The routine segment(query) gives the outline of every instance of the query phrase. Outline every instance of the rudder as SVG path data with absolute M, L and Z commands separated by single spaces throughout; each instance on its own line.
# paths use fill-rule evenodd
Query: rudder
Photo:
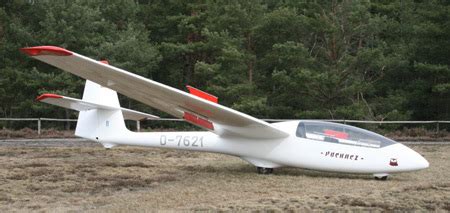
M 75 135 L 81 137 L 97 141 L 101 143 L 108 148 L 109 148 L 115 145 L 108 143 L 109 140 L 115 137 L 115 135 L 122 134 L 128 131 L 125 125 L 124 118 L 121 110 L 115 109 L 108 110 L 106 109 L 93 109 L 85 111 L 80 111 L 76 128 Z M 95 83 L 87 80 L 85 86 L 82 100 L 107 106 L 114 108 L 120 108 L 120 105 L 117 93 L 115 91 Z

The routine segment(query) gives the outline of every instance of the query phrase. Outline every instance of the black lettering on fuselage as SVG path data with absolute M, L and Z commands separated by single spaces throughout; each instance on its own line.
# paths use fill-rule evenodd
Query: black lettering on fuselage
M 324 156 L 328 156 L 332 158 L 338 158 L 342 159 L 358 161 L 356 160 L 363 160 L 363 158 L 358 155 L 344 153 L 340 153 L 336 152 L 326 151 L 324 155 Z M 323 155 L 323 152 L 320 153 Z

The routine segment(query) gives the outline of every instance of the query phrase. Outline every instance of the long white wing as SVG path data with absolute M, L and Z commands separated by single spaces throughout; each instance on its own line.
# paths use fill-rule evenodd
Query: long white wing
M 222 136 L 237 136 L 266 139 L 273 138 L 283 138 L 289 136 L 289 134 L 281 130 L 274 127 L 268 123 L 253 117 L 205 99 L 168 86 L 126 71 L 121 69 L 89 58 L 72 52 L 62 48 L 51 46 L 41 46 L 37 47 L 23 48 L 21 50 L 32 57 L 81 77 L 92 81 L 116 91 L 122 94 L 179 118 L 183 118 L 187 121 L 196 125 L 202 127 Z

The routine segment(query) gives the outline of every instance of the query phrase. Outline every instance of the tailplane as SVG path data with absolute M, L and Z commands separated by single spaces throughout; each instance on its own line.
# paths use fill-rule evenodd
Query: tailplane
M 87 80 L 85 86 L 82 100 L 53 94 L 44 94 L 38 97 L 37 100 L 62 107 L 79 111 L 79 115 L 76 128 L 75 135 L 102 143 L 107 149 L 115 145 L 107 142 L 110 141 L 129 132 L 125 125 L 125 119 L 130 120 L 136 120 L 155 119 L 159 117 L 152 115 L 120 107 L 118 96 L 116 91 L 107 88 L 93 82 Z

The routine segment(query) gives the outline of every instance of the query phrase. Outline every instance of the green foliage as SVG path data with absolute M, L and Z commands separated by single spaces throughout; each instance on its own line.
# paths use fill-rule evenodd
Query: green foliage
M 99 60 L 106 59 L 113 65 L 181 89 L 188 84 L 218 96 L 220 103 L 261 118 L 301 118 L 395 120 L 450 120 L 450 47 L 449 2 L 439 0 L 423 1 L 404 0 L 384 1 L 273 1 L 264 0 L 232 1 L 128 0 L 106 1 L 102 0 L 40 1 L 3 1 L 0 5 L 0 112 L 3 117 L 72 117 L 76 115 L 64 110 L 32 102 L 38 93 L 51 92 L 77 97 L 81 96 L 84 80 L 26 57 L 17 50 L 23 46 L 50 45 L 61 46 Z M 123 97 L 121 102 L 128 107 L 153 113 L 151 108 Z

